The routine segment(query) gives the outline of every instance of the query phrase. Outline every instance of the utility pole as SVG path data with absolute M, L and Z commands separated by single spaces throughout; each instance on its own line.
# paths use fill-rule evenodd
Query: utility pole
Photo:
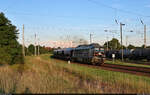
M 128 49 L 128 35 L 126 35 L 126 49 Z
M 126 35 L 126 49 L 128 49 L 128 45 L 130 45 L 128 43 L 129 35 Z M 128 31 L 131 32 L 135 32 L 132 30 Z
M 107 37 L 107 52 L 108 50 L 108 35 Z
M 29 50 L 28 51 L 29 44 L 27 48 L 27 54 Z M 27 43 L 29 43 L 29 39 L 27 39 Z
M 35 56 L 37 55 L 36 51 L 37 53 L 36 48 L 36 33 L 35 36 Z
M 90 32 L 90 45 L 92 42 L 92 34 Z
M 146 25 L 144 25 L 144 48 L 146 48 Z
M 22 53 L 25 58 L 25 49 L 24 36 L 24 25 L 23 23 L 23 27 L 22 40 Z
M 39 39 L 38 40 L 38 57 L 40 54 L 40 50 Z
M 123 52 L 123 48 L 122 37 L 122 33 L 123 35 L 122 30 L 122 26 L 125 26 L 125 24 L 122 24 L 120 21 L 120 32 L 121 44 L 122 54 L 121 52 L 122 58 L 122 62 L 124 59 Z M 118 22 L 119 21 L 115 20 L 116 24 L 118 24 Z
M 107 52 L 108 50 L 108 33 L 107 34 Z M 103 30 L 106 32 L 107 32 L 109 31 L 107 30 Z
M 120 24 L 120 32 L 121 42 L 122 54 L 122 62 L 124 60 L 123 55 L 123 49 L 122 36 L 122 26 L 126 25 L 121 23 Z
M 146 48 L 146 23 L 145 25 L 141 19 L 142 26 L 143 24 L 144 26 L 144 48 Z

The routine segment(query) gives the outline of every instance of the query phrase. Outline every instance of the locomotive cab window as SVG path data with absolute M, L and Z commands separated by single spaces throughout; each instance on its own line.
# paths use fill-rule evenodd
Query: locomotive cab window
M 104 53 L 104 48 L 94 48 L 94 56 L 96 56 L 101 57 Z
M 93 49 L 97 52 L 99 52 L 100 49 L 99 48 L 95 48 Z
M 100 48 L 100 51 L 104 53 L 104 48 Z

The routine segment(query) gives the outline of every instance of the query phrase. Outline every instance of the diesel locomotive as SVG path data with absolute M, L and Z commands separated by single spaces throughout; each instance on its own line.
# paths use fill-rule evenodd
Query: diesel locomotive
M 75 61 L 85 63 L 96 65 L 100 65 L 104 64 L 105 59 L 104 48 L 98 44 L 96 43 L 92 43 L 94 44 L 84 45 L 80 45 L 75 48 L 70 48 L 60 49 L 54 50 L 53 55 L 53 57 L 66 60 Z

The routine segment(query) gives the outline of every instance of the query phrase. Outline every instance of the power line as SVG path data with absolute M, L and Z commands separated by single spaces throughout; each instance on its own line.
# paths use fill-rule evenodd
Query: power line
M 15 3 L 19 1 L 15 0 L 17 1 L 14 0 L 11 2 L 10 3 L 4 10 L 6 12 L 9 10 L 7 9 L 14 7 L 14 4 L 17 4 Z
M 81 18 L 85 19 L 94 20 L 95 18 L 95 20 L 99 19 L 99 17 L 89 16 L 85 16 L 87 17 L 78 15 L 77 16 L 71 15 L 60 15 L 54 16 L 56 15 L 51 15 L 52 18 L 61 19 L 65 19 L 63 18 L 68 19 L 76 19 Z M 23 16 L 29 16 L 36 17 L 34 16 L 39 17 L 51 17 L 49 15 L 51 14 L 38 14 L 40 13 L 36 14 L 35 14 L 27 12 L 21 12 L 11 11 L 7 11 L 9 14 Z
M 112 10 L 121 12 L 135 15 L 145 17 L 150 17 L 150 16 L 143 15 L 138 13 L 125 10 L 117 8 L 112 7 L 102 3 L 98 2 L 94 0 L 88 0 L 88 1 L 97 5 L 100 5 L 105 7 L 108 8 L 112 9 Z

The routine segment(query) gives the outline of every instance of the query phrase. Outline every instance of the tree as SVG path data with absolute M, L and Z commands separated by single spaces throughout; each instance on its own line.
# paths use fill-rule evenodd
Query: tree
M 150 46 L 147 46 L 147 48 L 150 48 Z
M 4 13 L 0 13 L 0 63 L 3 64 L 12 64 L 19 63 L 23 63 L 22 47 L 21 46 L 17 41 L 18 37 L 17 38 L 18 33 L 18 29 L 17 31 L 16 26 L 12 25 L 10 20 L 9 20 L 5 17 Z
M 136 47 L 135 46 L 130 44 L 128 47 L 128 49 L 135 49 Z
M 43 46 L 39 46 L 39 52 L 40 54 L 44 54 L 49 53 L 53 51 L 53 49 L 51 49 L 48 47 Z M 26 55 L 34 55 L 35 50 L 35 46 L 32 44 L 30 44 L 27 49 L 28 51 Z M 38 46 L 36 46 L 37 51 L 38 53 Z
M 34 51 L 35 47 L 33 44 L 31 44 L 28 46 L 28 50 L 27 55 L 34 55 Z
M 50 47 L 40 46 L 40 54 L 44 54 L 49 53 L 53 51 Z
M 145 46 L 146 45 L 142 45 L 141 48 L 144 48 Z
M 120 49 L 121 48 L 121 44 L 119 43 L 118 39 L 114 38 L 110 41 L 108 41 L 108 48 L 111 49 Z M 107 46 L 107 42 L 104 43 L 104 47 L 106 50 Z

